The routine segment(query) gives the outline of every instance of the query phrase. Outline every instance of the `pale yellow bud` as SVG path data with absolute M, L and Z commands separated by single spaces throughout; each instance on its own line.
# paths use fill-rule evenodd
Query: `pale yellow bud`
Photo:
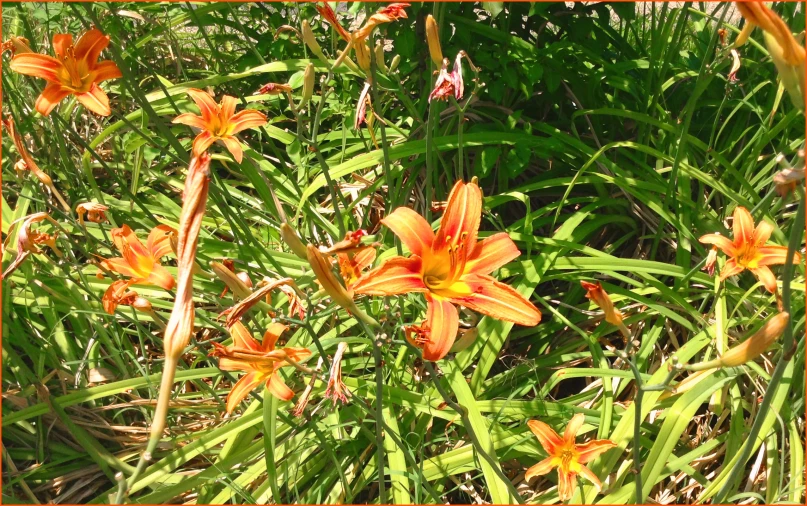
M 225 266 L 223 263 L 215 262 L 210 262 L 210 267 L 219 279 L 224 282 L 227 287 L 238 297 L 242 299 L 249 297 L 252 293 L 252 291 L 237 274 Z
M 304 74 L 304 78 L 302 92 L 302 98 L 301 102 L 299 106 L 301 108 L 305 106 L 310 100 L 313 95 L 315 83 L 315 71 L 313 63 L 308 63 L 305 69 Z
M 303 259 L 307 259 L 306 247 L 299 237 L 295 230 L 287 223 L 282 223 L 280 227 L 281 238 L 290 248 L 294 254 Z
M 722 367 L 734 367 L 744 364 L 757 358 L 766 350 L 783 334 L 789 320 L 789 313 L 781 312 L 773 317 L 751 336 L 741 343 L 725 352 L 721 357 L 707 362 L 702 362 L 688 367 L 688 369 L 698 371 Z

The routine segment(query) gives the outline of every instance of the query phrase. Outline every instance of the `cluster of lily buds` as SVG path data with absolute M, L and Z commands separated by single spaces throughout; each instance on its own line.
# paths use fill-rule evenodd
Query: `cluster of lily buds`
M 14 120 L 9 116 L 2 119 L 2 123 L 8 135 L 10 136 L 21 159 L 14 165 L 18 175 L 25 171 L 30 171 L 57 199 L 65 210 L 69 212 L 71 208 L 65 201 L 60 193 L 56 188 L 51 177 L 41 170 L 31 156 L 26 147 L 22 138 L 16 130 Z
M 80 203 L 76 208 L 79 223 L 83 226 L 85 225 L 85 215 L 87 215 L 86 220 L 95 223 L 102 223 L 107 220 L 105 213 L 110 209 L 106 205 L 90 202 L 83 203 Z

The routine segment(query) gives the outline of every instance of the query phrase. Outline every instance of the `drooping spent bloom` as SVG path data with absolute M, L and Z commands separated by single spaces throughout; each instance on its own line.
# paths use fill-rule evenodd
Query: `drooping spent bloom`
M 4 53 L 8 51 L 14 56 L 15 54 L 22 53 L 33 53 L 29 46 L 29 41 L 25 38 L 12 35 L 7 41 L 3 42 L 0 48 L 0 52 Z
M 110 38 L 97 29 L 93 28 L 82 35 L 74 47 L 72 34 L 53 34 L 53 47 L 56 57 L 30 52 L 20 52 L 13 57 L 10 64 L 10 69 L 22 74 L 45 79 L 48 83 L 35 104 L 36 110 L 46 117 L 60 101 L 70 95 L 74 95 L 78 101 L 91 111 L 102 116 L 109 116 L 111 111 L 107 94 L 97 85 L 103 81 L 122 77 L 122 73 L 113 61 L 98 61 L 100 54 L 109 44 Z
M 8 135 L 10 136 L 21 159 L 15 166 L 18 174 L 23 171 L 30 171 L 57 199 L 65 210 L 69 212 L 70 207 L 56 188 L 51 177 L 41 170 L 30 154 L 21 136 L 16 130 L 15 124 L 10 115 L 2 119 L 2 123 Z
M 733 241 L 718 233 L 708 234 L 700 237 L 699 241 L 704 244 L 714 245 L 730 258 L 725 264 L 720 275 L 721 282 L 730 277 L 738 274 L 747 269 L 751 271 L 770 293 L 775 293 L 777 289 L 776 278 L 768 266 L 778 264 L 785 264 L 788 248 L 784 246 L 766 245 L 774 227 L 763 219 L 755 229 L 752 215 L 743 207 L 739 206 L 734 210 L 733 219 Z M 795 252 L 794 264 L 799 262 L 801 258 L 799 252 Z
M 138 293 L 130 289 L 132 282 L 128 280 L 119 279 L 112 282 L 102 297 L 102 303 L 105 311 L 109 314 L 113 314 L 119 305 L 131 306 L 138 310 L 145 312 L 152 312 L 152 305 L 148 300 L 138 295 Z
M 324 395 L 326 399 L 331 399 L 334 406 L 339 401 L 346 405 L 348 398 L 352 397 L 352 393 L 348 390 L 342 379 L 342 358 L 348 347 L 347 342 L 340 342 L 337 347 L 337 351 L 334 355 L 331 365 L 329 377 Z
M 353 286 L 354 293 L 386 296 L 414 292 L 424 293 L 427 301 L 427 315 L 423 327 L 425 331 L 417 337 L 417 345 L 424 348 L 424 359 L 431 361 L 441 360 L 449 351 L 458 335 L 458 304 L 495 318 L 529 326 L 538 325 L 542 313 L 527 299 L 511 287 L 494 279 L 490 273 L 519 256 L 520 252 L 507 233 L 499 233 L 477 242 L 482 208 L 482 194 L 475 180 L 468 184 L 458 180 L 450 193 L 446 211 L 436 235 L 424 218 L 410 208 L 400 207 L 382 220 L 401 240 L 412 254 L 408 257 L 394 256 L 379 267 L 363 275 Z
M 214 349 L 209 356 L 220 357 L 219 368 L 225 371 L 242 371 L 247 373 L 238 380 L 227 397 L 226 410 L 230 414 L 236 407 L 252 390 L 260 385 L 265 384 L 270 393 L 279 399 L 286 401 L 293 399 L 294 393 L 285 383 L 282 377 L 277 373 L 280 368 L 307 360 L 313 354 L 307 348 L 295 347 L 276 348 L 276 342 L 287 327 L 279 323 L 270 324 L 260 344 L 240 322 L 235 322 L 230 330 L 233 341 L 233 346 L 226 346 L 213 342 Z
M 243 150 L 239 141 L 235 135 L 244 130 L 263 126 L 267 121 L 266 115 L 256 110 L 248 109 L 235 113 L 237 98 L 227 95 L 223 96 L 220 105 L 216 104 L 212 96 L 206 91 L 194 88 L 186 90 L 201 111 L 201 117 L 191 113 L 182 113 L 174 119 L 173 123 L 184 124 L 202 130 L 193 141 L 192 156 L 197 158 L 203 153 L 215 142 L 219 142 L 227 148 L 237 162 L 241 163 L 243 156 Z
M 598 478 L 585 464 L 612 448 L 617 447 L 615 443 L 609 440 L 593 440 L 583 444 L 576 444 L 576 435 L 584 423 L 585 416 L 581 413 L 577 413 L 572 418 L 567 426 L 562 438 L 546 423 L 536 420 L 530 420 L 527 424 L 549 456 L 547 458 L 529 468 L 525 475 L 526 482 L 534 477 L 544 475 L 557 467 L 558 473 L 558 493 L 561 501 L 566 501 L 572 498 L 578 474 L 590 481 L 600 491 L 602 486 Z
M 732 66 L 728 75 L 728 79 L 730 83 L 738 82 L 737 73 L 741 66 L 741 61 L 738 53 L 736 49 L 731 49 L 730 54 L 731 52 L 733 63 L 732 61 Z
M 85 221 L 85 213 L 87 216 L 86 220 L 95 223 L 101 223 L 107 220 L 105 213 L 109 208 L 105 205 L 92 202 L 84 202 L 86 203 L 81 203 L 75 208 L 78 215 L 78 220 L 81 225 L 84 225 Z
M 710 277 L 714 275 L 715 267 L 717 256 L 718 251 L 717 247 L 713 246 L 710 250 L 705 261 L 704 268 Z
M 317 3 L 315 7 L 320 14 L 339 35 L 346 42 L 350 41 L 350 34 L 341 24 L 338 20 L 335 13 L 326 1 L 321 3 Z
M 605 320 L 613 325 L 618 326 L 622 325 L 623 321 L 623 316 L 621 312 L 614 307 L 609 295 L 602 287 L 600 281 L 590 282 L 581 280 L 580 283 L 583 288 L 587 290 L 586 297 L 591 300 L 599 307 L 603 310 L 605 316 Z
M 41 246 L 44 245 L 48 246 L 60 259 L 63 255 L 56 245 L 56 240 L 58 233 L 49 234 L 41 231 L 32 229 L 32 225 L 47 220 L 54 225 L 59 226 L 57 222 L 45 212 L 38 212 L 25 217 L 20 228 L 17 238 L 16 246 L 17 252 L 16 257 L 3 273 L 3 279 L 15 271 L 23 261 L 31 254 L 39 254 L 43 253 Z
M 369 93 L 370 91 L 370 82 L 366 82 L 357 102 L 357 106 L 354 119 L 354 129 L 358 130 L 360 128 L 361 124 L 366 122 L 366 110 L 368 105 L 371 105 L 371 101 Z
M 160 263 L 161 258 L 172 251 L 171 238 L 177 232 L 172 228 L 166 225 L 160 225 L 154 228 L 149 235 L 145 247 L 129 226 L 124 224 L 121 228 L 116 228 L 111 231 L 113 243 L 122 256 L 117 258 L 101 259 L 101 265 L 105 268 L 131 279 L 132 284 L 152 284 L 170 291 L 175 285 L 174 279 L 171 275 Z
M 408 17 L 405 9 L 411 6 L 409 3 L 393 3 L 381 8 L 374 14 L 370 16 L 362 27 L 352 34 L 354 43 L 365 40 L 370 34 L 374 28 L 381 24 L 392 22 L 401 19 L 405 19 Z
M 429 102 L 433 99 L 447 101 L 451 95 L 457 100 L 463 99 L 464 93 L 464 83 L 462 75 L 462 69 L 461 60 L 465 55 L 465 51 L 460 51 L 455 58 L 453 69 L 450 73 L 448 70 L 449 59 L 443 59 L 443 64 L 433 89 L 429 96 Z

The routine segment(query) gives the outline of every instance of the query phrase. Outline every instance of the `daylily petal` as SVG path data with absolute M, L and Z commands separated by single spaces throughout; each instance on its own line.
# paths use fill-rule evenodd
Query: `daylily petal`
M 192 153 L 194 157 L 198 157 L 208 149 L 213 143 L 216 139 L 211 132 L 206 130 L 197 135 L 193 142 L 192 149 Z
M 206 123 L 210 124 L 219 112 L 219 107 L 209 93 L 199 89 L 191 88 L 187 90 L 187 92 L 195 103 L 200 109 L 202 117 Z
M 377 253 L 374 248 L 366 248 L 361 250 L 354 255 L 353 260 L 358 271 L 362 271 L 363 270 L 373 263 L 376 257 Z
M 262 126 L 266 124 L 267 120 L 266 116 L 259 111 L 251 109 L 247 109 L 239 112 L 233 116 L 229 121 L 228 134 L 233 135 L 245 130 Z
M 425 360 L 432 361 L 436 361 L 442 359 L 449 351 L 453 345 L 457 335 L 459 322 L 457 309 L 449 300 L 435 296 L 431 296 L 427 295 L 427 301 L 428 307 L 426 320 L 429 330 L 429 337 L 424 347 L 423 356 Z
M 77 60 L 85 59 L 88 63 L 92 64 L 96 63 L 102 51 L 109 45 L 110 37 L 103 34 L 100 30 L 93 28 L 83 34 L 78 41 L 75 47 L 75 56 Z
M 520 252 L 515 244 L 507 233 L 498 233 L 478 242 L 477 242 L 467 260 L 465 271 L 469 273 L 488 274 L 518 257 Z
M 102 116 L 109 116 L 111 113 L 111 109 L 109 104 L 109 100 L 106 94 L 97 84 L 93 83 L 89 91 L 85 93 L 79 93 L 75 94 L 77 100 L 92 112 Z
M 177 231 L 168 225 L 159 225 L 150 232 L 147 241 L 147 249 L 153 258 L 157 260 L 173 252 L 172 239 L 177 236 Z
M 287 386 L 282 378 L 276 373 L 270 376 L 266 383 L 266 387 L 272 395 L 282 400 L 287 401 L 291 400 L 294 396 L 294 392 Z
M 548 473 L 555 467 L 553 464 L 553 457 L 550 456 L 536 464 L 527 469 L 525 476 L 525 480 L 527 482 L 536 476 L 540 476 L 544 475 Z
M 59 77 L 59 73 L 63 68 L 63 64 L 57 59 L 47 55 L 32 53 L 21 53 L 14 56 L 10 63 L 11 70 L 21 74 L 45 79 L 52 83 L 61 84 Z
M 775 276 L 768 266 L 764 266 L 760 267 L 749 269 L 759 280 L 765 287 L 768 292 L 773 293 L 777 292 L 777 281 Z
M 224 138 L 217 139 L 226 147 L 233 157 L 236 162 L 240 164 L 243 159 L 243 149 L 240 142 L 237 138 L 233 137 L 224 137 Z
M 749 211 L 745 207 L 739 206 L 734 210 L 733 217 L 733 231 L 734 243 L 738 249 L 745 244 L 752 243 L 754 239 L 754 224 L 753 219 Z
M 204 119 L 200 116 L 192 113 L 183 113 L 178 116 L 172 120 L 172 123 L 177 124 L 182 124 L 201 129 L 203 130 L 207 128 L 207 124 Z
M 760 256 L 757 260 L 756 264 L 759 266 L 764 266 L 780 264 L 785 264 L 786 262 L 788 248 L 784 246 L 777 246 L 765 246 L 758 248 L 757 252 Z M 793 262 L 797 264 L 801 262 L 801 256 L 798 252 L 794 251 L 794 257 Z
M 223 121 L 229 120 L 233 115 L 238 101 L 235 97 L 227 95 L 223 95 L 220 102 L 220 116 Z
M 774 226 L 762 219 L 757 226 L 753 233 L 752 244 L 756 247 L 761 247 L 767 242 L 773 232 Z
M 466 184 L 460 180 L 454 186 L 449 196 L 446 209 L 431 251 L 438 252 L 450 247 L 460 246 L 466 255 L 470 252 L 476 243 L 477 235 L 481 219 L 482 203 L 482 196 L 481 191 L 476 183 L 470 183 Z
M 722 282 L 729 277 L 736 275 L 742 272 L 745 268 L 737 263 L 735 259 L 731 258 L 724 265 L 721 271 L 719 280 Z
M 547 424 L 538 420 L 530 420 L 527 424 L 530 429 L 537 438 L 548 455 L 554 456 L 563 445 L 563 442 L 558 434 Z
M 716 246 L 725 254 L 730 257 L 735 256 L 736 252 L 733 241 L 723 235 L 714 233 L 715 234 L 708 234 L 700 237 L 699 242 Z
M 582 465 L 579 474 L 584 477 L 594 485 L 598 493 L 602 488 L 602 484 L 596 475 L 588 468 Z
M 246 327 L 241 322 L 237 321 L 228 329 L 233 340 L 233 346 L 236 348 L 245 349 L 258 352 L 263 351 L 261 344 L 256 341 Z
M 576 480 L 576 474 L 564 471 L 558 467 L 558 473 L 559 477 L 558 484 L 558 489 L 559 499 L 562 501 L 568 501 L 573 497 Z
M 154 263 L 151 271 L 147 279 L 149 283 L 159 286 L 167 290 L 173 289 L 175 281 L 171 274 L 163 267 L 159 263 Z
M 398 207 L 397 209 L 381 220 L 381 223 L 390 228 L 409 250 L 413 254 L 421 257 L 430 250 L 435 238 L 435 236 L 428 222 L 419 214 L 410 208 L 404 207 Z
M 98 64 L 94 70 L 94 81 L 98 83 L 106 80 L 120 78 L 122 77 L 122 73 L 114 61 L 103 61 Z
M 576 450 L 578 453 L 578 462 L 581 464 L 585 464 L 593 460 L 603 453 L 617 446 L 614 442 L 604 439 L 600 440 L 593 440 L 581 445 L 576 445 Z
M 65 90 L 60 84 L 48 83 L 36 101 L 35 108 L 38 112 L 44 116 L 48 116 L 57 105 L 62 100 L 71 94 L 70 90 Z
M 568 424 L 566 428 L 563 436 L 564 440 L 568 445 L 569 442 L 573 443 L 580 429 L 585 421 L 585 415 L 581 413 L 576 413 L 571 419 Z
M 136 256 L 149 256 L 149 253 L 140 240 L 130 227 L 126 223 L 123 226 L 112 230 L 111 233 L 113 243 L 120 252 L 124 254 L 127 250 L 131 250 Z
M 264 376 L 256 372 L 250 372 L 239 379 L 230 392 L 227 397 L 226 404 L 226 409 L 228 413 L 231 413 L 238 405 L 242 400 L 248 396 L 250 392 L 262 382 Z
M 428 291 L 422 279 L 421 268 L 422 260 L 418 257 L 414 256 L 409 258 L 401 257 L 392 257 L 379 267 L 363 275 L 353 286 L 353 291 L 358 294 L 379 295 L 394 295 L 412 292 L 424 292 Z
M 57 33 L 53 35 L 52 43 L 53 49 L 55 54 L 62 58 L 64 58 L 67 48 L 73 45 L 73 38 L 71 34 L 61 34 Z
M 540 310 L 513 288 L 496 280 L 490 276 L 477 274 L 466 274 L 456 283 L 452 287 L 463 284 L 467 286 L 469 291 L 467 295 L 452 296 L 452 301 L 481 313 L 498 319 L 512 322 L 527 326 L 537 325 L 541 320 L 541 314 Z
M 285 325 L 278 322 L 273 322 L 268 326 L 266 331 L 265 331 L 261 345 L 259 346 L 260 350 L 266 352 L 275 350 L 275 345 L 281 334 L 289 328 Z
M 123 258 L 116 258 L 105 259 L 100 262 L 102 266 L 107 269 L 127 277 L 138 277 L 141 275 L 132 268 L 128 262 Z
M 306 348 L 296 347 L 285 347 L 281 350 L 291 359 L 297 362 L 304 362 L 309 359 L 312 355 L 312 351 Z M 278 367 L 289 365 L 288 362 L 283 362 L 278 364 Z

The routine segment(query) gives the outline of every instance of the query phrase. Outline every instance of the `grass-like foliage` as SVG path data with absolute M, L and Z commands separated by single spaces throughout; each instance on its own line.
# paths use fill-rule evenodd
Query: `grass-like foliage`
M 805 499 L 804 47 L 804 9 L 796 3 L 737 5 L 726 3 L 526 3 L 348 4 L 203 2 L 3 3 L 2 311 L 3 503 L 708 503 L 803 503 Z

